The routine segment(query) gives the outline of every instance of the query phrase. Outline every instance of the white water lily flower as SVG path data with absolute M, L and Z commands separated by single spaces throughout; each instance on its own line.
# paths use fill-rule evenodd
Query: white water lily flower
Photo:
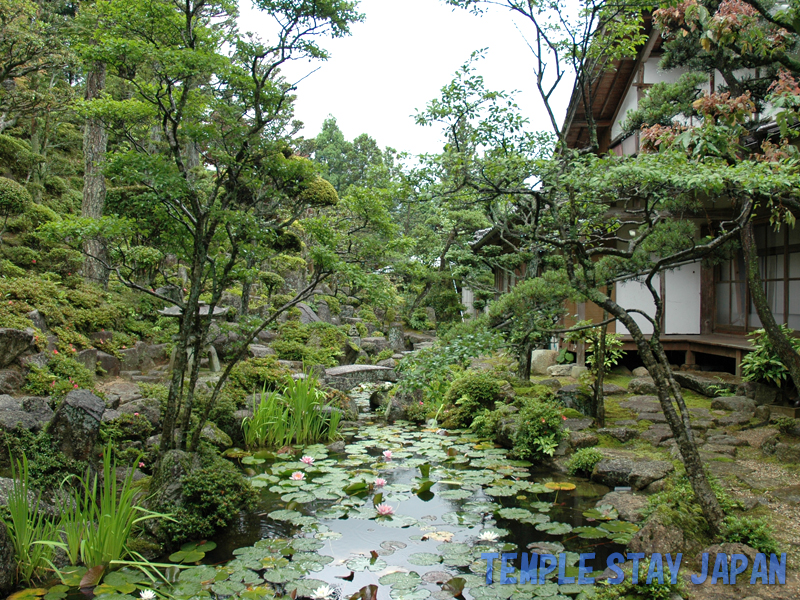
M 478 538 L 481 541 L 492 542 L 497 540 L 500 536 L 495 532 L 486 530 L 482 532 Z
M 140 598 L 143 600 L 155 600 L 156 596 L 155 592 L 154 591 L 149 589 L 145 589 L 140 592 Z
M 299 471 L 293 472 L 289 479 L 296 481 L 300 481 L 304 480 L 305 476 L 305 474 Z
M 311 593 L 311 598 L 315 600 L 329 600 L 334 595 L 335 589 L 327 585 L 324 585 L 319 587 Z

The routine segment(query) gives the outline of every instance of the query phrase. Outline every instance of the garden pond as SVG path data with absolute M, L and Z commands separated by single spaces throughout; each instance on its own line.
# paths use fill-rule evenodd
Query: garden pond
M 620 551 L 638 527 L 619 520 L 613 508 L 594 505 L 610 489 L 587 481 L 535 469 L 530 463 L 509 458 L 507 451 L 467 432 L 445 432 L 400 422 L 392 425 L 365 420 L 357 429 L 343 430 L 346 444 L 341 452 L 331 452 L 323 445 L 307 446 L 302 454 L 232 453 L 262 492 L 257 510 L 242 515 L 239 524 L 212 541 L 186 544 L 168 559 L 182 566 L 166 570 L 173 586 L 156 586 L 159 593 L 178 599 L 203 598 L 261 598 L 279 596 L 339 599 L 420 600 L 427 598 L 551 598 L 555 600 L 592 597 L 591 585 L 557 584 L 554 573 L 546 584 L 499 584 L 500 560 L 494 561 L 494 585 L 486 585 L 487 564 L 480 554 L 488 552 L 567 554 L 567 576 L 577 576 L 578 552 L 595 552 L 595 565 L 604 565 L 608 553 Z M 124 569 L 107 575 L 94 594 L 100 600 L 133 600 L 152 585 L 139 571 Z M 46 600 L 72 597 L 63 585 L 49 590 Z

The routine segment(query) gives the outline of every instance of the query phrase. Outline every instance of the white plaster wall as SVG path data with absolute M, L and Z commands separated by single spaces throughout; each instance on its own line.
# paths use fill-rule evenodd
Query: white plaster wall
M 638 89 L 635 87 L 631 87 L 628 91 L 618 113 L 616 121 L 612 124 L 611 139 L 613 140 L 622 133 L 622 129 L 620 123 L 626 119 L 627 113 L 630 110 L 635 110 L 638 106 Z
M 664 328 L 666 334 L 700 334 L 700 308 L 701 288 L 700 261 L 684 265 L 676 269 L 666 272 L 664 283 L 665 305 L 665 315 Z
M 628 310 L 633 309 L 637 309 L 641 310 L 651 317 L 655 316 L 655 305 L 649 291 L 642 281 L 633 280 L 616 283 L 616 302 L 622 307 Z M 654 331 L 652 325 L 643 315 L 635 313 L 631 315 L 644 334 L 650 334 Z M 616 325 L 618 333 L 625 335 L 629 334 L 628 329 L 618 321 Z M 653 278 L 653 286 L 657 291 L 660 285 L 659 276 Z

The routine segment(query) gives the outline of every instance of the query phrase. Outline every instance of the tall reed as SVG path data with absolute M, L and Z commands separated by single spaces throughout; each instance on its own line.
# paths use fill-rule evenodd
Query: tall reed
M 341 419 L 341 412 L 325 403 L 325 393 L 320 389 L 318 380 L 312 374 L 306 374 L 306 378 L 296 379 L 288 377 L 282 390 L 268 393 L 264 390 L 258 403 L 254 399 L 253 416 L 243 420 L 242 427 L 245 442 L 248 448 L 267 447 L 282 447 L 293 443 L 306 445 L 338 438 L 338 426 Z
M 15 552 L 18 578 L 29 585 L 44 574 L 51 563 L 54 547 L 53 542 L 58 539 L 58 526 L 53 520 L 49 519 L 41 509 L 41 492 L 37 493 L 34 501 L 30 504 L 29 499 L 33 494 L 30 484 L 28 461 L 24 453 L 21 460 L 15 459 L 11 461 L 12 477 L 14 481 L 8 499 L 9 518 L 3 520 Z
M 110 443 L 103 451 L 103 477 L 101 483 L 97 474 L 92 475 L 88 470 L 84 478 L 78 478 L 78 485 L 73 487 L 71 505 L 63 511 L 60 527 L 63 532 L 64 548 L 70 561 L 81 562 L 88 567 L 99 566 L 118 566 L 123 559 L 137 556 L 128 549 L 127 542 L 135 525 L 149 519 L 171 517 L 165 514 L 150 511 L 138 505 L 137 491 L 133 481 L 135 468 L 130 468 L 120 484 L 117 479 L 117 467 L 112 455 Z

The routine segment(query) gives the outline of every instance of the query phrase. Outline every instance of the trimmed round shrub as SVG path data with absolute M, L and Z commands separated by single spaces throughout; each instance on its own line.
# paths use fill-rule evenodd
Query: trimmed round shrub
M 337 204 L 339 200 L 338 194 L 332 184 L 319 176 L 306 185 L 306 189 L 300 194 L 300 200 L 314 206 L 332 206 Z
M 25 210 L 26 206 L 32 202 L 31 197 L 27 190 L 21 185 L 15 181 L 4 177 L 0 177 L 0 216 L 4 217 L 20 214 Z
M 269 356 L 261 358 L 253 358 L 239 362 L 231 371 L 229 381 L 231 385 L 246 393 L 258 392 L 263 389 L 272 390 L 281 387 L 286 377 L 290 372 L 287 368 L 280 364 L 275 357 Z

